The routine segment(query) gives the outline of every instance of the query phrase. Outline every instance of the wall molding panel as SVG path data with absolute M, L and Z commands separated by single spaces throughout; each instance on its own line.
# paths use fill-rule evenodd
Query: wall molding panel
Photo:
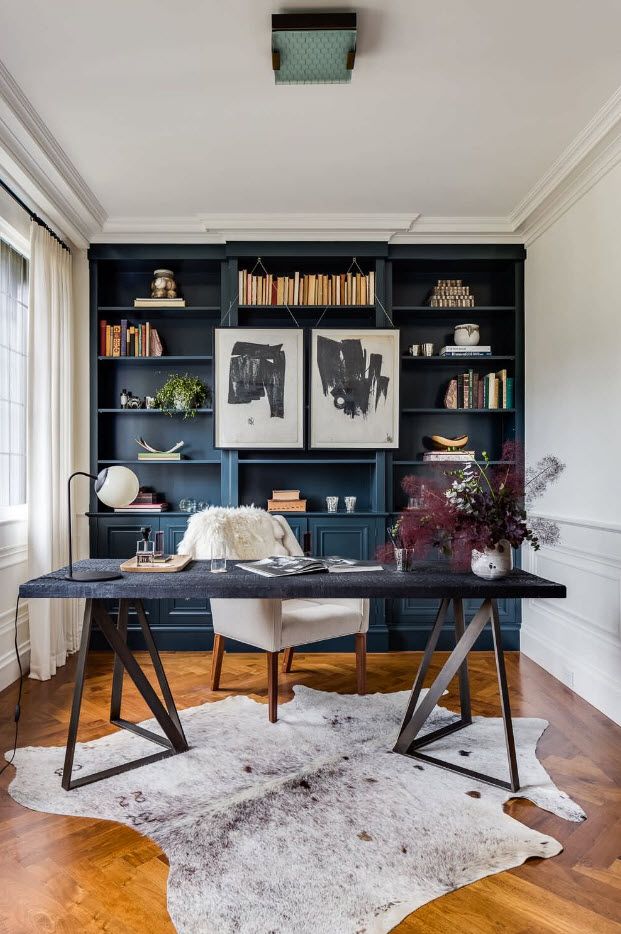
M 15 656 L 14 641 L 15 605 L 13 607 L 0 613 L 0 690 L 3 690 L 19 678 L 19 667 Z M 21 603 L 18 615 L 18 648 L 23 670 L 26 674 L 29 668 L 30 650 L 28 603 Z
M 621 724 L 621 683 L 618 678 L 621 667 L 621 541 L 618 527 L 584 520 L 547 516 L 558 522 L 561 529 L 561 543 L 551 548 L 544 547 L 538 552 L 524 551 L 525 569 L 566 583 L 568 594 L 566 600 L 525 600 L 520 645 L 524 653 L 616 722 Z

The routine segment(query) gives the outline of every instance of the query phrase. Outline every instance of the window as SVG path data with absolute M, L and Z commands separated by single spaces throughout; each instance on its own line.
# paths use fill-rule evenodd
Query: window
M 0 508 L 20 505 L 26 503 L 26 390 L 27 368 L 28 278 L 28 260 L 6 242 L 0 238 Z

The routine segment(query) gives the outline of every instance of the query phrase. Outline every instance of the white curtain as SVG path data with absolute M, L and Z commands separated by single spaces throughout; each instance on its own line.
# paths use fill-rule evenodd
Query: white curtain
M 67 504 L 67 480 L 73 468 L 73 397 L 72 334 L 73 320 L 72 297 L 72 256 L 44 228 L 32 221 L 30 235 L 28 385 L 28 537 L 30 576 L 35 577 L 67 565 L 68 533 Z M 48 680 L 78 646 L 81 624 L 78 600 L 30 600 L 29 605 L 31 654 L 30 677 Z

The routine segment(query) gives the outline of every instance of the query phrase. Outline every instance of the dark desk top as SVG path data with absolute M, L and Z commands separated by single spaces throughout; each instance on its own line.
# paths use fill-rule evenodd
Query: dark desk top
M 521 570 L 514 570 L 502 580 L 486 581 L 468 572 L 457 572 L 439 563 L 419 565 L 411 572 L 399 572 L 387 565 L 383 571 L 347 573 L 317 573 L 280 578 L 268 578 L 242 570 L 229 560 L 227 573 L 211 574 L 209 561 L 194 561 L 184 571 L 175 573 L 125 573 L 121 579 L 102 582 L 74 582 L 63 579 L 66 568 L 22 584 L 19 589 L 20 597 L 28 598 L 159 599 L 181 599 L 201 597 L 220 598 L 315 598 L 372 597 L 400 599 L 410 597 L 434 599 L 455 597 L 464 598 L 492 598 L 566 597 L 566 586 L 533 575 Z M 74 570 L 95 570 L 118 571 L 120 561 L 111 559 L 92 559 L 74 563 Z

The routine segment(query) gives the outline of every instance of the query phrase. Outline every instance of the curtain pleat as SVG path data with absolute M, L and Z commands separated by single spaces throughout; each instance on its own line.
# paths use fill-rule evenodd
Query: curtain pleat
M 30 234 L 28 370 L 27 470 L 28 476 L 28 535 L 30 576 L 35 577 L 66 565 L 68 553 L 67 480 L 74 468 L 74 395 L 72 353 L 73 308 L 72 303 L 72 258 L 45 229 L 33 222 Z M 30 676 L 42 680 L 50 679 L 78 646 L 81 626 L 79 600 L 31 600 L 29 606 L 31 655 Z

